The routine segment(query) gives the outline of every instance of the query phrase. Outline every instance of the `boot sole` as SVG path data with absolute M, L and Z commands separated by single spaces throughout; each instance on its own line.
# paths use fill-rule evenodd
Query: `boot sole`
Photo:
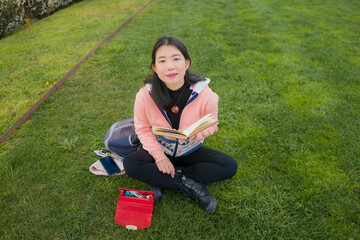
M 217 206 L 217 202 L 215 198 L 215 197 L 212 196 L 213 200 L 211 200 L 208 206 L 205 207 L 207 208 L 203 209 L 211 214 L 213 214 L 215 211 Z

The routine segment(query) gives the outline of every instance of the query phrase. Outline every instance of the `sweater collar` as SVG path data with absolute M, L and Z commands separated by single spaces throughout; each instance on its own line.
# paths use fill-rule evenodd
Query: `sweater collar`
M 200 81 L 190 86 L 190 89 L 197 93 L 198 94 L 210 83 L 210 79 L 206 77 L 204 81 Z M 145 84 L 146 87 L 149 92 L 153 91 L 152 90 L 152 84 L 150 83 Z

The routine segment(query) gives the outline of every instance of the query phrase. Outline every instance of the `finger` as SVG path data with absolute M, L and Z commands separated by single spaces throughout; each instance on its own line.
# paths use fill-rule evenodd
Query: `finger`
M 173 165 L 171 164 L 169 167 L 171 177 L 174 178 L 175 174 L 175 169 Z
M 162 172 L 165 174 L 170 174 L 170 171 L 168 169 L 164 169 Z
M 163 166 L 165 167 L 162 167 L 162 172 L 166 174 L 170 174 L 170 172 L 167 166 Z
M 164 173 L 166 173 L 166 168 L 162 166 L 161 165 L 160 171 Z

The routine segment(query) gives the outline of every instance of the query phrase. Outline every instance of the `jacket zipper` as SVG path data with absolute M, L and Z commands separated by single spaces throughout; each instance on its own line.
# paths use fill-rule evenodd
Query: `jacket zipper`
M 163 109 L 158 106 L 158 107 L 160 111 L 168 122 L 171 127 L 172 127 L 171 121 L 169 119 L 166 113 Z M 193 96 L 194 91 L 191 95 L 190 99 L 188 101 L 185 106 L 183 110 L 184 110 L 186 106 L 190 103 L 196 98 L 197 98 L 198 93 L 195 93 Z M 179 141 L 177 138 L 176 141 L 174 152 L 172 157 L 176 157 L 177 150 L 178 148 Z M 180 124 L 182 113 L 183 111 L 182 110 L 179 120 L 179 126 Z M 150 95 L 152 94 L 149 91 Z
M 190 98 L 186 104 L 184 108 L 181 112 L 179 119 L 179 127 L 180 125 L 181 117 L 183 112 L 187 105 L 193 101 L 197 96 L 198 95 L 194 96 L 190 97 Z M 179 141 L 180 140 L 176 139 L 176 143 L 174 152 L 173 157 L 176 157 L 178 147 Z M 193 95 L 192 93 L 191 95 Z

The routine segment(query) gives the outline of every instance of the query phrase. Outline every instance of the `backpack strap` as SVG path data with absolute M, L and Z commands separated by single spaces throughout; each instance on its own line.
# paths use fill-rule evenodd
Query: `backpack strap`
M 108 131 L 109 133 L 107 137 L 108 138 L 105 138 L 104 142 L 106 149 L 109 149 L 108 144 L 109 141 L 114 131 L 114 129 L 116 125 L 116 123 L 112 125 Z

